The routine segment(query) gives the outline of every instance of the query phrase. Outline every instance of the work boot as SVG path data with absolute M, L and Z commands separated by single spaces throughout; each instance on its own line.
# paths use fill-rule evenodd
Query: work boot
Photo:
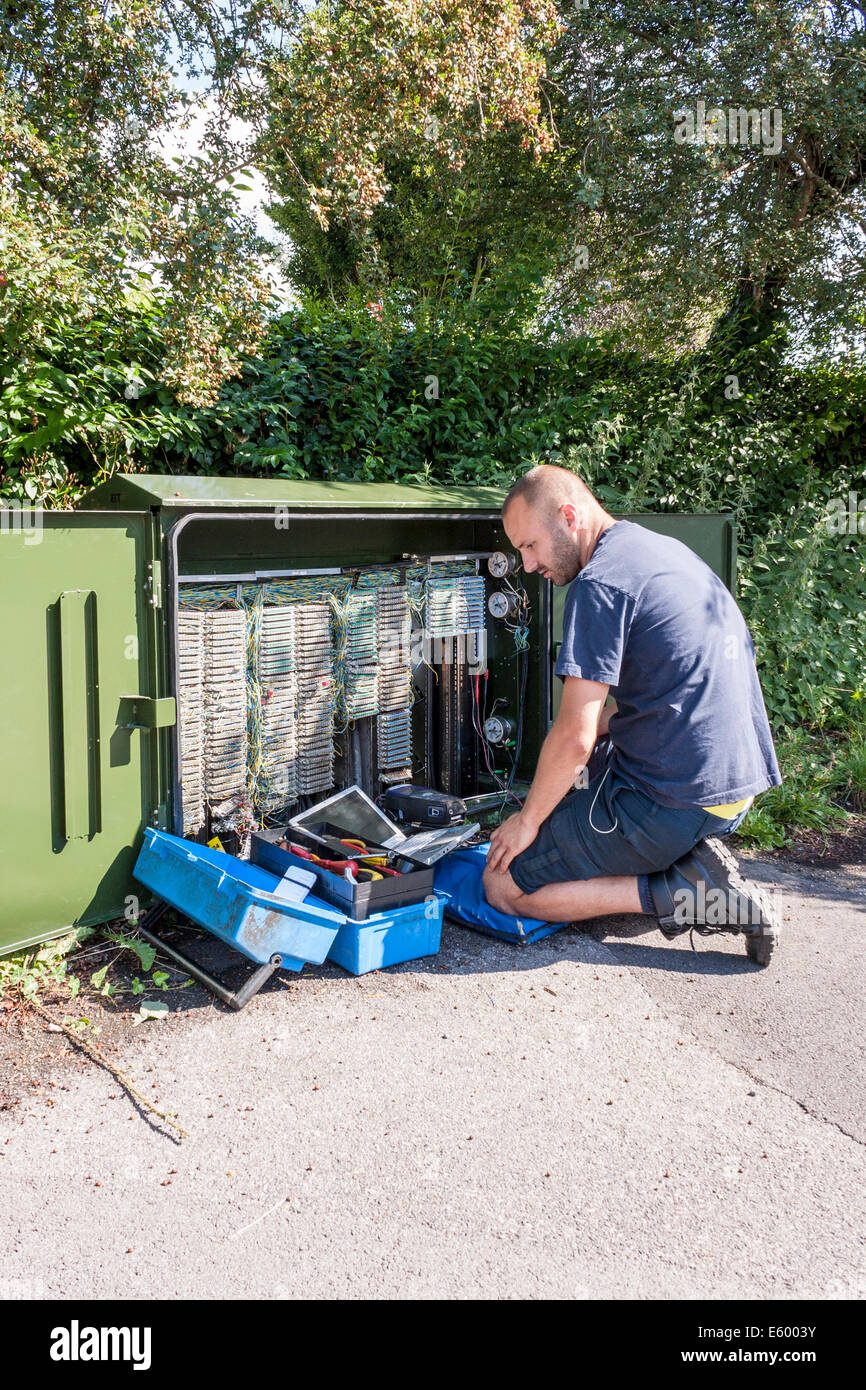
M 687 930 L 709 935 L 717 932 L 742 933 L 746 936 L 746 951 L 750 959 L 763 966 L 768 965 L 780 935 L 779 916 L 768 893 L 741 875 L 736 858 L 717 838 L 704 839 L 666 870 L 648 876 L 649 888 L 663 934 L 671 938 Z

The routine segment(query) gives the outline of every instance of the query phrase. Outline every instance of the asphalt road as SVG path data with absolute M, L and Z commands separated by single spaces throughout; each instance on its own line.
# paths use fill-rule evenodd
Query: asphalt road
M 439 957 L 356 979 L 331 966 L 277 979 L 240 1015 L 192 998 L 165 1023 L 126 1024 L 115 1059 L 160 1106 L 176 1112 L 191 1138 L 182 1141 L 136 1108 L 114 1078 L 92 1065 L 60 1071 L 55 1082 L 0 1114 L 0 1247 L 4 1252 L 0 1294 L 7 1297 L 296 1298 L 862 1298 L 866 1293 L 864 1194 L 864 871 L 800 873 L 752 864 L 753 876 L 778 882 L 787 922 L 777 961 L 765 972 L 747 961 L 740 938 L 667 942 L 642 919 L 611 919 L 588 936 L 570 930 L 523 949 L 448 926 Z M 58 1058 L 70 1048 L 62 1036 L 46 1035 Z

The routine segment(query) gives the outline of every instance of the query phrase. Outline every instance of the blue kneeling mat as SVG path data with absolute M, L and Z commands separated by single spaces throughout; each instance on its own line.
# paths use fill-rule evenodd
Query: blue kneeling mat
M 484 844 L 465 849 L 457 850 L 444 857 L 435 865 L 434 892 L 443 899 L 445 915 L 460 923 L 483 933 L 525 945 L 570 924 L 566 922 L 545 922 L 527 918 L 520 918 L 497 910 L 488 903 L 483 892 L 482 877 L 490 844 Z

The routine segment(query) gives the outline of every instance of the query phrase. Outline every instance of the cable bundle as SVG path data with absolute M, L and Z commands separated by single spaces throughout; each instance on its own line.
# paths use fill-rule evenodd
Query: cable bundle
M 274 814 L 301 798 L 333 787 L 335 715 L 342 733 L 352 721 L 377 715 L 378 764 L 384 782 L 412 773 L 413 623 L 431 637 L 473 636 L 484 630 L 484 582 L 472 561 L 447 561 L 254 581 L 183 584 L 179 592 L 177 674 L 180 764 L 184 834 L 194 834 L 204 825 L 206 805 L 219 826 L 247 828 L 253 806 L 260 816 Z
M 363 590 L 354 590 L 343 603 L 347 635 L 343 697 L 346 719 L 352 720 L 377 714 L 378 707 L 377 590 L 373 587 Z
M 184 585 L 179 590 L 179 609 L 210 610 L 225 605 L 232 607 L 239 607 L 236 582 L 213 585 Z
M 377 723 L 378 761 L 381 774 L 385 774 L 382 780 L 393 780 L 387 775 L 398 772 L 402 775 L 410 775 L 412 759 L 411 740 L 411 709 L 380 714 Z
M 261 769 L 258 781 L 256 804 L 266 813 L 272 814 L 295 801 L 298 795 L 297 759 L 298 745 L 298 684 L 296 668 L 295 632 L 296 608 L 293 604 L 263 608 L 258 655 L 258 680 L 261 717 Z
M 205 732 L 203 755 L 205 797 L 218 818 L 224 818 L 246 800 L 247 737 L 246 686 L 247 620 L 243 609 L 217 609 L 205 613 L 203 629 L 204 643 L 203 698 Z
M 435 637 L 449 637 L 460 636 L 483 628 L 485 624 L 485 582 L 483 577 L 475 574 L 458 576 L 451 578 L 437 574 L 429 576 L 426 582 L 426 604 L 425 627 L 428 635 Z
M 407 708 L 412 704 L 411 647 L 411 619 L 408 592 L 403 587 L 380 589 L 377 596 L 376 637 L 379 658 L 378 677 L 378 707 L 380 712 L 390 712 Z
M 203 698 L 204 656 L 203 645 L 204 613 L 191 610 L 178 613 L 178 647 L 176 657 L 176 686 L 178 707 L 179 769 L 182 798 L 183 836 L 195 835 L 205 823 L 203 754 L 204 750 L 204 711 Z
M 324 603 L 298 604 L 295 608 L 295 645 L 297 669 L 298 727 L 298 794 L 305 795 L 330 788 L 333 784 L 333 754 L 334 692 L 328 605 Z
M 412 679 L 411 622 L 409 596 L 406 587 L 379 589 L 377 597 L 376 637 L 379 654 L 377 744 L 380 777 L 385 782 L 411 775 L 412 756 L 411 735 L 411 708 L 413 701 Z

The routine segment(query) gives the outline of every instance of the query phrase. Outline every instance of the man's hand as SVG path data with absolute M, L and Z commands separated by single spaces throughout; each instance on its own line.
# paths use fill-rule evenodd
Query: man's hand
M 486 862 L 490 868 L 503 873 L 507 871 L 513 859 L 534 842 L 538 832 L 538 825 L 525 818 L 525 812 L 518 812 L 495 830 L 490 837 L 490 848 Z

